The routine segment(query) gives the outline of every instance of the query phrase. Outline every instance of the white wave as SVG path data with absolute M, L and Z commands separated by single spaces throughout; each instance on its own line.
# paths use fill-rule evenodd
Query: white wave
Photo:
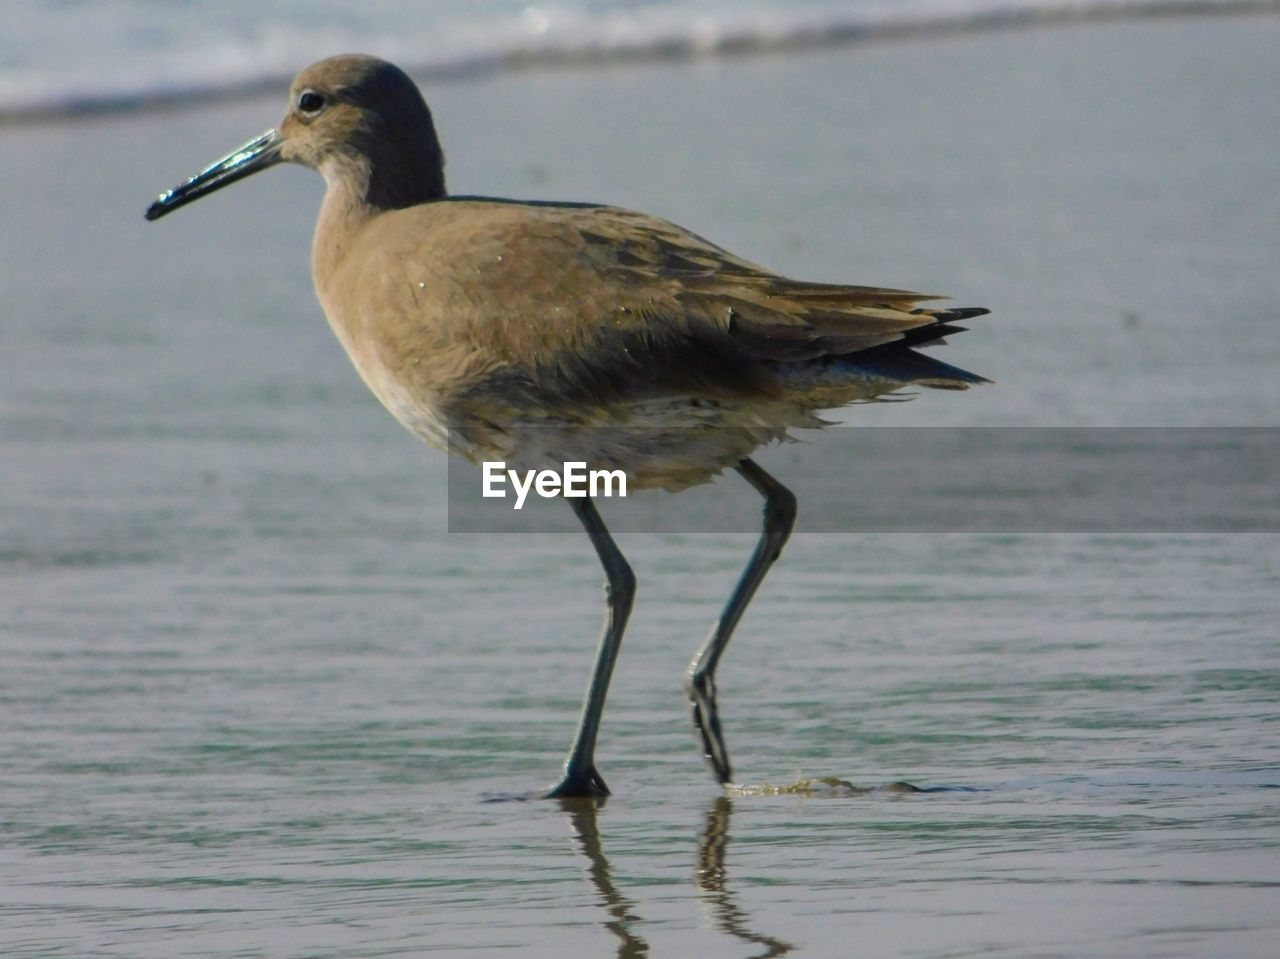
M 1280 10 L 1280 0 L 917 0 L 907 3 L 871 3 L 706 11 L 667 4 L 587 10 L 557 6 L 528 6 L 518 15 L 452 24 L 430 31 L 431 43 L 424 43 L 424 32 L 412 28 L 397 37 L 359 28 L 314 28 L 284 21 L 266 25 L 248 41 L 240 37 L 176 45 L 143 57 L 125 57 L 127 65 L 104 69 L 99 65 L 48 72 L 21 68 L 0 73 L 0 121 L 33 120 L 139 109 L 177 102 L 226 98 L 282 89 L 300 66 L 326 55 L 359 50 L 393 60 L 418 77 L 439 79 L 534 66 L 680 58 L 822 46 L 888 37 L 1076 20 L 1182 14 Z

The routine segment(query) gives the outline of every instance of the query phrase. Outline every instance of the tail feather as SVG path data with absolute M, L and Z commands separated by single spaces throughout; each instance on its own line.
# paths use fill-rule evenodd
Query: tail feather
M 989 314 L 990 310 L 986 308 L 967 307 L 963 308 L 937 309 L 920 308 L 910 311 L 915 315 L 929 315 L 934 317 L 938 322 L 947 323 L 964 320 Z
M 983 308 L 957 308 L 953 309 L 917 309 L 903 315 L 916 319 L 915 325 L 897 331 L 893 338 L 857 348 L 833 349 L 820 355 L 774 362 L 764 361 L 766 366 L 780 377 L 789 398 L 813 410 L 838 408 L 853 403 L 893 401 L 908 398 L 899 391 L 912 387 L 958 390 L 989 382 L 985 377 L 935 359 L 914 349 L 939 344 L 946 335 L 965 331 L 956 322 L 984 315 L 990 312 Z
M 991 382 L 987 378 L 925 355 L 900 344 L 891 344 L 840 358 L 841 362 L 873 376 L 901 382 L 905 385 L 917 385 L 941 389 L 965 389 L 969 386 Z
M 945 309 L 915 309 L 912 313 L 931 316 L 934 323 L 907 331 L 899 341 L 845 356 L 841 360 L 870 374 L 910 384 L 942 389 L 964 389 L 968 386 L 991 382 L 984 377 L 917 352 L 911 348 L 939 344 L 945 336 L 965 331 L 967 327 L 957 326 L 956 322 L 989 314 L 989 309 L 976 307 Z
M 987 378 L 920 353 L 913 348 L 940 344 L 945 336 L 966 331 L 966 327 L 953 325 L 957 322 L 986 315 L 990 312 L 987 308 L 968 307 L 947 309 L 916 309 L 911 313 L 930 316 L 936 322 L 905 331 L 899 341 L 832 358 L 842 366 L 854 369 L 869 376 L 900 382 L 904 385 L 917 385 L 932 388 L 962 390 L 969 386 L 991 382 Z

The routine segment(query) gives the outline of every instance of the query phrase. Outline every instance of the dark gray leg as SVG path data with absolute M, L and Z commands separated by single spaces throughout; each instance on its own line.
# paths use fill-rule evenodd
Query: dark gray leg
M 585 497 L 569 499 L 570 504 L 589 535 L 606 573 L 606 617 L 593 675 L 589 685 L 577 733 L 565 764 L 562 780 L 547 792 L 546 797 L 606 796 L 610 792 L 594 766 L 594 751 L 611 676 L 634 599 L 636 583 L 632 570 L 610 535 L 591 499 Z
M 792 493 L 750 459 L 744 459 L 736 469 L 765 498 L 763 528 L 760 540 L 721 616 L 690 664 L 684 687 L 692 709 L 694 723 L 702 742 L 704 754 L 720 784 L 731 783 L 731 767 L 723 737 L 716 704 L 715 669 L 744 611 L 771 566 L 778 558 L 793 529 L 796 516 L 796 499 Z

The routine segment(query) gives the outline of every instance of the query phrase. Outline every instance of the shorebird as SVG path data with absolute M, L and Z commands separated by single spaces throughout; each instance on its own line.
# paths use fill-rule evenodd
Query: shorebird
M 327 319 L 369 389 L 412 434 L 475 462 L 502 460 L 539 466 L 579 459 L 626 473 L 630 488 L 678 491 L 734 470 L 764 497 L 762 535 L 733 593 L 687 671 L 685 686 L 702 750 L 720 784 L 733 783 L 717 707 L 715 673 L 735 626 L 792 532 L 796 497 L 749 457 L 759 446 L 785 438 L 788 429 L 824 425 L 820 411 L 880 399 L 912 385 L 958 390 L 987 380 L 912 350 L 963 329 L 954 324 L 988 310 L 924 308 L 917 304 L 939 297 L 902 290 L 798 281 L 775 274 L 660 218 L 606 205 L 449 196 L 444 185 L 444 159 L 428 106 L 413 81 L 396 66 L 369 55 L 343 55 L 308 66 L 292 82 L 284 121 L 157 198 L 144 214 L 151 221 L 245 176 L 283 162 L 317 169 L 327 183 L 312 246 L 313 283 Z M 606 620 L 576 734 L 559 780 L 546 796 L 608 795 L 595 763 L 595 748 L 609 682 L 633 602 L 636 579 L 590 497 L 568 499 L 606 573 Z

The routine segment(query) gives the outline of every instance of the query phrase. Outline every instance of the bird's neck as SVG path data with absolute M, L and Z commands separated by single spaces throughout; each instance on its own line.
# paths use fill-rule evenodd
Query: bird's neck
M 427 169 L 413 169 L 403 164 L 383 163 L 365 156 L 346 158 L 336 158 L 320 167 L 327 186 L 313 242 L 312 263 L 314 277 L 333 276 L 350 247 L 350 243 L 363 226 L 379 214 L 443 198 L 446 194 L 439 165 L 426 164 Z
M 355 236 L 363 226 L 379 212 L 365 199 L 363 186 L 342 171 L 322 169 L 327 186 L 313 238 L 312 255 L 312 271 L 319 293 L 322 278 L 335 276 L 338 267 L 345 258 Z

